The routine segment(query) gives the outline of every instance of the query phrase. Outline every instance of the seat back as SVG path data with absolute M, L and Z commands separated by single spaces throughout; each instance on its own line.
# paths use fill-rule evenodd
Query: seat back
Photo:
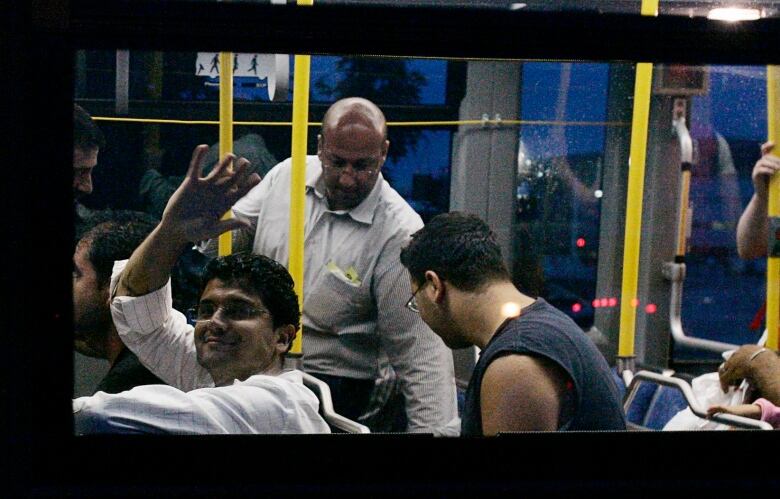
M 708 417 L 706 413 L 706 409 L 701 407 L 694 394 L 690 384 L 683 379 L 647 371 L 639 371 L 634 375 L 628 388 L 624 408 L 629 430 L 662 430 L 668 421 L 684 408 L 690 408 L 692 413 L 701 418 L 706 418 L 738 428 L 751 429 L 771 430 L 773 428 L 768 423 L 744 417 L 721 413 Z
M 336 413 L 334 410 L 329 386 L 323 381 L 305 372 L 301 372 L 304 385 L 312 391 L 317 397 L 319 401 L 319 413 L 330 427 L 333 433 L 347 433 L 366 434 L 370 433 L 370 429 L 366 426 Z

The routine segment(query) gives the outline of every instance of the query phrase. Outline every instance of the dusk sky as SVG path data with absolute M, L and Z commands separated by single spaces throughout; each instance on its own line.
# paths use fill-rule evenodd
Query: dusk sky
M 708 120 L 712 126 L 728 139 L 765 140 L 767 124 L 765 68 L 752 66 L 718 66 L 710 68 L 710 95 L 695 98 L 693 119 Z M 565 116 L 566 121 L 605 121 L 609 72 L 607 63 L 573 63 Z M 536 62 L 524 64 L 521 105 L 521 118 L 527 120 L 555 120 L 558 95 L 561 77 L 561 64 L 551 62 Z M 396 188 L 405 195 L 410 194 L 412 174 L 417 173 L 443 174 L 450 161 L 450 134 L 448 130 L 432 128 L 425 131 L 418 146 L 418 153 L 388 165 L 396 174 Z M 446 60 L 410 59 L 407 67 L 423 72 L 428 81 L 421 91 L 421 104 L 443 104 L 446 88 Z M 525 126 L 522 130 L 522 140 L 529 158 L 542 159 L 562 153 L 550 138 L 553 126 Z M 566 132 L 568 154 L 583 154 L 599 152 L 603 149 L 605 128 L 600 127 L 569 127 Z M 312 82 L 324 77 L 331 81 L 337 74 L 335 67 L 338 57 L 316 57 L 312 58 Z M 312 83 L 311 91 L 313 101 L 329 99 L 318 94 Z

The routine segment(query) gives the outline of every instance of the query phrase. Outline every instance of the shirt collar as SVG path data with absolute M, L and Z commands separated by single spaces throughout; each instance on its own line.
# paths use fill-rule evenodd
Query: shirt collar
M 359 204 L 350 210 L 341 211 L 327 210 L 333 213 L 343 213 L 347 214 L 354 220 L 369 225 L 373 224 L 373 219 L 379 202 L 382 185 L 385 182 L 380 171 L 374 186 L 368 196 Z M 325 198 L 325 192 L 324 180 L 322 177 L 322 166 L 318 163 L 318 167 L 310 169 L 307 173 L 306 180 L 306 188 L 307 192 L 313 192 L 320 199 L 327 201 Z

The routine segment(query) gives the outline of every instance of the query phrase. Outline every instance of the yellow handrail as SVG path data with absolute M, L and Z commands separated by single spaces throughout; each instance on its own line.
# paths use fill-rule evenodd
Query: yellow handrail
M 620 320 L 618 356 L 624 358 L 634 358 L 635 342 L 636 310 L 639 303 L 637 295 L 641 234 L 642 201 L 645 170 L 648 125 L 653 65 L 649 63 L 637 63 L 632 122 L 626 209 L 626 220 L 624 240 L 623 270 L 620 309 Z M 642 0 L 641 15 L 650 16 L 657 16 L 658 0 Z
M 627 122 L 613 121 L 568 121 L 546 120 L 499 120 L 491 119 L 487 120 L 474 119 L 470 120 L 407 121 L 387 122 L 388 127 L 398 127 L 473 126 L 488 125 L 493 126 L 542 126 L 595 127 L 599 126 L 608 127 L 625 127 L 631 124 Z M 164 124 L 199 125 L 217 125 L 221 122 L 214 120 L 188 120 L 153 118 L 139 118 L 94 116 L 93 120 L 99 121 Z M 293 122 L 243 121 L 233 121 L 234 125 L 239 126 L 291 126 Z M 321 126 L 321 122 L 308 122 L 308 126 Z
M 292 171 L 290 190 L 290 200 L 289 257 L 288 269 L 294 281 L 294 288 L 299 300 L 300 311 L 303 312 L 304 244 L 305 202 L 305 186 L 309 101 L 310 67 L 310 55 L 296 55 L 294 72 L 292 139 L 291 155 Z M 298 333 L 288 354 L 300 357 L 302 353 L 302 334 Z M 313 5 L 313 0 L 298 0 L 298 6 L 309 6 Z
M 221 52 L 219 56 L 220 60 L 220 102 L 219 115 L 220 119 L 219 124 L 219 157 L 222 158 L 227 152 L 232 152 L 233 146 L 233 56 L 232 52 Z M 218 241 L 218 256 L 230 255 L 232 252 L 232 232 L 227 232 L 219 236 Z M 232 218 L 232 211 L 228 210 L 223 216 L 223 220 Z
M 766 314 L 767 336 L 766 346 L 776 351 L 778 350 L 778 325 L 780 310 L 780 257 L 769 257 L 767 263 L 767 305 Z M 780 104 L 780 66 L 767 66 L 767 103 L 768 125 L 768 138 L 776 144 L 773 154 L 780 155 Z M 780 175 L 775 174 L 771 177 L 769 185 L 768 217 L 778 217 L 780 213 Z

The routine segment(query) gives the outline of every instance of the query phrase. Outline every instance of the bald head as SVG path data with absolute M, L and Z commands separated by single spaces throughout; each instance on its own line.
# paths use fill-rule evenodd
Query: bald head
M 386 159 L 389 145 L 385 118 L 381 110 L 374 103 L 362 98 L 348 98 L 337 101 L 330 107 L 323 118 L 322 131 L 318 138 L 318 156 L 323 166 L 323 175 L 329 207 L 334 210 L 344 210 L 353 208 L 362 202 L 369 194 L 376 183 L 381 169 Z
M 387 140 L 387 129 L 385 116 L 381 110 L 372 102 L 366 99 L 358 97 L 351 97 L 336 101 L 326 112 L 323 118 L 321 135 L 326 138 L 329 132 L 336 128 L 352 127 L 361 128 L 369 128 L 374 130 L 380 134 L 383 140 Z

